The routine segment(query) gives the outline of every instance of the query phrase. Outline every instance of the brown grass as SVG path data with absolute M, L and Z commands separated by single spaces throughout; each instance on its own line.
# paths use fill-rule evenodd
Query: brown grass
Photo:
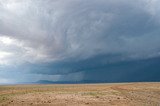
M 0 86 L 0 106 L 159 106 L 160 104 L 160 83 L 126 83 L 122 84 L 84 84 L 57 85 L 25 85 L 5 86 Z

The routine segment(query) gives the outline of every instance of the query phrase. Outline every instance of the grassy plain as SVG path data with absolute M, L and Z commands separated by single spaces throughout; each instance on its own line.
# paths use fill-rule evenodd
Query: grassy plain
M 10 85 L 0 86 L 0 106 L 160 106 L 160 83 L 118 83 L 114 84 L 66 84 L 42 85 Z

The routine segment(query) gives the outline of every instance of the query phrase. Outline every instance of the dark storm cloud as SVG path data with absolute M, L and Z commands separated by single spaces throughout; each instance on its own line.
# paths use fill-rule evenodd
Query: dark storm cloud
M 96 56 L 96 57 L 81 61 L 77 62 L 61 62 L 46 64 L 32 65 L 31 70 L 32 68 L 32 72 L 30 72 L 36 74 L 53 75 L 61 75 L 60 80 L 71 81 L 79 81 L 84 80 L 82 81 L 99 82 L 127 82 L 134 81 L 132 82 L 139 81 L 160 81 L 159 73 L 160 68 L 159 63 L 160 65 L 160 58 L 156 58 L 137 60 L 123 61 L 113 62 L 106 61 L 109 60 L 108 56 L 102 55 L 104 56 Z
M 21 40 L 25 42 L 25 45 L 30 47 L 30 48 L 39 50 L 39 52 L 45 55 L 50 56 L 49 58 L 59 58 L 74 57 L 78 56 L 80 59 L 90 57 L 97 54 L 96 50 L 97 52 L 103 54 L 124 54 L 129 57 L 135 56 L 140 57 L 148 57 L 151 55 L 160 55 L 156 53 L 159 51 L 158 39 L 159 37 L 159 22 L 153 16 L 149 10 L 148 6 L 149 2 L 137 0 L 136 1 L 130 1 L 122 0 L 118 1 L 102 0 L 87 1 L 73 0 L 65 1 L 61 0 L 57 1 L 40 1 L 8 1 L 9 2 L 4 2 L 1 8 L 1 23 L 0 30 L 1 34 Z M 154 45 L 151 48 L 151 44 Z
M 108 70 L 106 67 L 119 62 L 130 61 L 136 61 L 151 58 L 159 57 L 160 53 L 160 32 L 159 9 L 158 5 L 160 2 L 156 0 L 112 0 L 39 0 L 2 0 L 0 2 L 0 36 L 7 37 L 14 40 L 11 47 L 2 45 L 3 49 L 1 51 L 13 52 L 13 57 L 2 63 L 6 63 L 12 61 L 18 61 L 17 64 L 23 64 L 26 70 L 32 73 L 54 75 L 66 75 L 72 73 L 81 72 L 86 73 L 90 70 L 99 70 L 104 69 L 107 74 Z M 6 52 L 0 53 L 6 56 Z M 0 59 L 5 57 L 3 55 Z M 14 42 L 18 42 L 18 44 Z
M 94 57 L 82 60 L 80 60 L 76 61 L 75 59 L 58 61 L 54 62 L 37 64 L 31 64 L 29 62 L 27 66 L 26 64 L 26 70 L 28 66 L 29 69 L 27 70 L 31 69 L 31 71 L 29 72 L 36 73 L 46 74 L 53 75 L 51 74 L 56 75 L 66 75 L 72 73 L 83 71 L 88 71 L 86 70 L 90 71 L 88 70 L 98 69 L 102 68 L 108 64 L 111 64 L 115 62 L 113 61 L 120 61 L 116 59 L 119 57 L 120 59 L 120 56 L 112 55 L 97 55 L 99 56 L 94 56 Z

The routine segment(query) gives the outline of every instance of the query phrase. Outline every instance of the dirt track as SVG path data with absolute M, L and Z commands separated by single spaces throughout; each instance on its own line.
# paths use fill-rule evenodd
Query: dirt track
M 160 106 L 160 83 L 129 83 L 127 84 L 92 84 L 86 85 L 88 84 L 76 85 L 26 85 L 6 86 L 0 86 L 0 105 L 3 106 L 55 106 Z

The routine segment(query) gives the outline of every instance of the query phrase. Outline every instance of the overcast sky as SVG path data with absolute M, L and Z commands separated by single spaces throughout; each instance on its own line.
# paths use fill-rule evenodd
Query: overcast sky
M 0 83 L 34 82 L 41 80 L 60 81 L 70 81 L 93 80 L 121 81 L 129 81 L 128 77 L 133 74 L 139 75 L 139 80 L 145 81 L 148 77 L 147 75 L 151 73 L 150 80 L 160 71 L 160 67 L 156 64 L 160 64 L 160 13 L 160 0 L 0 0 Z M 153 72 L 154 64 L 158 68 Z M 147 72 L 143 71 L 147 68 Z M 126 80 L 122 80 L 125 76 Z

